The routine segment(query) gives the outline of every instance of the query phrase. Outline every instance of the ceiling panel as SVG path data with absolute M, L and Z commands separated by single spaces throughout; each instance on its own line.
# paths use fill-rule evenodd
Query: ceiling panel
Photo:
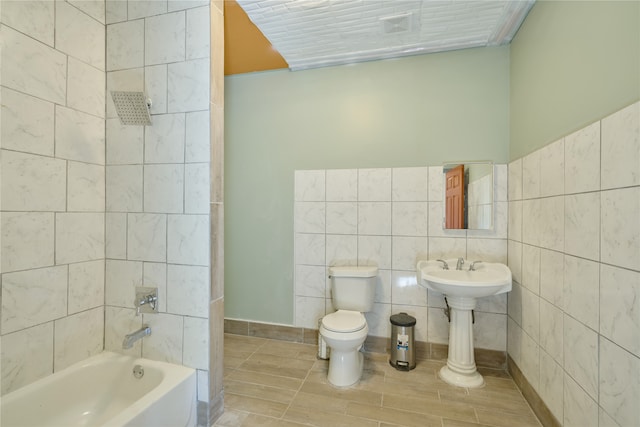
M 292 70 L 297 70 L 427 53 L 476 47 L 509 44 L 535 0 L 510 1 L 482 0 L 251 0 L 237 0 L 250 19 L 284 59 Z

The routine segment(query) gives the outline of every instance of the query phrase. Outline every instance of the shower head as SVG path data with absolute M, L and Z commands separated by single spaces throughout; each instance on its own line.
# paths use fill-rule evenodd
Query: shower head
M 122 124 L 125 125 L 142 125 L 144 126 L 151 125 L 149 110 L 151 103 L 150 99 L 146 98 L 145 94 L 141 92 L 111 91 L 112 98 L 118 115 Z

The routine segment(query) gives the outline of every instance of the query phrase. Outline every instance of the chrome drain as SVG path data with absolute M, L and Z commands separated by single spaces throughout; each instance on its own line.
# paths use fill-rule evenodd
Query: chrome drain
M 143 377 L 144 375 L 144 370 L 142 366 L 140 365 L 135 365 L 133 369 L 133 374 L 135 378 L 139 379 Z

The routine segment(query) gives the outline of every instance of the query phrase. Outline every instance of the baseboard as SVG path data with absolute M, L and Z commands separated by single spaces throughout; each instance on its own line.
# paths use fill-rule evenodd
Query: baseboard
M 224 332 L 230 334 L 249 336 L 286 341 L 310 344 L 317 344 L 317 330 L 291 326 L 229 319 L 224 318 Z
M 520 390 L 526 400 L 541 423 L 545 427 L 561 427 L 562 425 L 556 418 L 523 374 L 519 368 L 510 356 L 507 356 L 507 368 L 516 385 Z
M 318 344 L 318 330 L 284 325 L 272 324 L 231 319 L 224 319 L 224 332 L 230 334 L 249 336 L 302 343 L 309 344 Z M 475 348 L 474 353 L 476 365 L 480 367 L 507 370 L 507 356 L 505 351 Z M 446 360 L 448 352 L 448 345 L 428 342 L 415 341 L 416 359 Z M 364 344 L 365 351 L 373 353 L 390 353 L 390 337 L 368 336 Z
M 209 405 L 208 422 L 208 426 L 213 426 L 217 420 L 221 417 L 224 412 L 224 391 L 222 391 L 211 401 Z

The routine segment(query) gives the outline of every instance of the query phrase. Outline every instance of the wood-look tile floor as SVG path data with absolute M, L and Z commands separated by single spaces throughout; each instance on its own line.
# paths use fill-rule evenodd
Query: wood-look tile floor
M 214 425 L 219 427 L 256 426 L 316 426 L 381 427 L 404 426 L 471 427 L 487 426 L 502 427 L 540 427 L 540 423 L 508 374 L 502 371 L 482 370 L 487 385 L 478 389 L 468 389 L 449 386 L 438 378 L 437 372 L 447 361 L 417 360 L 416 368 L 408 372 L 398 371 L 388 364 L 388 354 L 366 353 L 364 372 L 360 383 L 349 388 L 337 388 L 329 384 L 326 377 L 329 362 L 316 359 L 317 346 L 312 345 L 226 334 L 224 345 L 225 368 L 224 381 L 225 412 Z

